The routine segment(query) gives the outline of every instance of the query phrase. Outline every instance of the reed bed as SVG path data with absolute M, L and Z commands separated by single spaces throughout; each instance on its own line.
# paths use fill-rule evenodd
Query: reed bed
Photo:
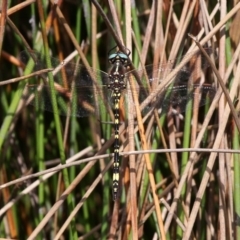
M 0 124 L 1 178 L 0 237 L 9 239 L 240 239 L 240 190 L 239 135 L 240 125 L 238 116 L 239 110 L 239 39 L 240 33 L 238 25 L 240 4 L 235 1 L 114 1 L 42 1 L 38 0 L 16 1 L 1 0 L 0 40 L 1 63 L 0 80 Z M 65 116 L 44 110 L 33 106 L 28 102 L 24 92 L 31 79 L 35 80 L 44 75 L 54 87 L 54 69 L 57 64 L 68 59 L 87 68 L 98 69 L 107 73 L 111 67 L 108 61 L 108 53 L 116 45 L 121 51 L 130 50 L 131 69 L 144 69 L 145 65 L 163 66 L 158 69 L 165 77 L 154 86 L 149 86 L 155 94 L 168 87 L 181 72 L 190 74 L 185 84 L 191 78 L 200 86 L 208 86 L 212 91 L 204 101 L 199 103 L 196 98 L 190 101 L 184 110 L 176 113 L 167 108 L 165 112 L 160 114 L 160 109 L 147 115 L 140 111 L 142 105 L 136 102 L 127 109 L 121 108 L 121 120 L 125 123 L 120 125 L 120 185 L 119 198 L 113 202 L 112 193 L 112 174 L 114 133 L 109 114 L 104 114 L 101 108 L 84 118 L 69 115 Z M 20 57 L 25 50 L 37 52 L 42 59 L 38 69 L 32 68 Z M 192 62 L 197 51 L 201 53 L 200 63 Z M 74 75 L 73 66 L 68 73 Z M 204 49 L 209 57 L 203 55 Z M 81 80 L 76 77 L 76 83 Z

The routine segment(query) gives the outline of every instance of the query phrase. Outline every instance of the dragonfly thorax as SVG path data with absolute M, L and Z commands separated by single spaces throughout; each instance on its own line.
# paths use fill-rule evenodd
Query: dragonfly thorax
M 121 91 L 125 89 L 126 87 L 125 78 L 125 74 L 126 68 L 124 64 L 118 59 L 116 59 L 115 63 L 114 63 L 109 75 L 109 81 L 108 88 L 113 90 L 114 91 Z
M 116 91 L 120 92 L 126 88 L 125 77 L 124 75 L 109 75 L 109 79 L 110 81 L 108 85 L 108 88 L 114 90 L 112 91 Z

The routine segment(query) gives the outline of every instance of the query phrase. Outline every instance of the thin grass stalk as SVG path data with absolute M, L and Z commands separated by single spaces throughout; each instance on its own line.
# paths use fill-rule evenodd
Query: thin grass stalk
M 226 192 L 226 186 L 225 161 L 224 154 L 219 153 L 219 186 L 219 217 L 220 235 L 220 239 L 225 239 L 227 235 L 230 236 L 228 233 L 226 236 L 226 231 L 227 231 L 226 227 L 227 219 L 224 213 L 226 209 L 226 204 L 225 200 Z M 222 78 L 224 75 L 225 70 L 226 66 L 225 61 L 225 54 L 226 38 L 224 33 L 226 32 L 226 27 L 224 24 L 220 30 L 221 33 L 223 33 L 219 41 L 219 73 Z M 220 14 L 220 19 L 223 19 L 226 14 L 226 2 L 227 1 L 223 0 L 221 1 Z M 220 119 L 224 111 L 224 95 L 220 98 L 219 107 L 219 117 Z M 221 149 L 224 145 L 224 136 L 220 144 Z
M 37 114 L 35 123 L 36 127 L 36 160 L 38 164 L 38 168 L 40 172 L 44 170 L 45 170 L 44 157 L 44 116 L 42 111 L 40 107 L 38 107 L 42 104 L 37 101 L 40 100 L 36 97 L 35 101 L 36 103 L 36 112 Z M 43 209 L 44 203 L 46 198 L 44 188 L 45 190 L 45 183 L 43 182 L 41 182 L 39 186 L 38 192 L 39 202 L 40 205 Z M 40 211 L 38 219 L 36 219 L 36 225 L 38 225 L 40 223 L 43 218 L 43 211 Z M 43 237 L 43 236 L 44 235 L 40 236 Z
M 7 17 L 7 11 L 8 5 L 7 7 L 8 2 L 7 0 L 3 0 L 1 6 L 1 10 L 0 25 L 0 53 L 2 52 L 2 48 L 4 36 L 5 29 Z
M 55 124 L 56 124 L 56 131 L 60 157 L 62 165 L 66 163 L 66 159 L 65 154 L 63 140 L 62 132 L 61 131 L 60 120 L 57 103 L 54 85 L 54 81 L 52 73 L 48 73 L 49 82 L 51 97 L 53 107 Z M 43 45 L 44 47 L 46 66 L 51 69 L 51 64 L 49 56 L 50 56 L 49 51 L 48 43 L 47 39 L 45 23 L 42 3 L 41 0 L 37 1 L 39 14 L 40 18 L 40 22 L 42 30 Z M 65 185 L 66 188 L 70 185 L 69 176 L 67 169 L 63 169 L 63 177 Z M 75 228 L 74 227 L 75 223 L 74 220 L 71 224 L 70 229 L 70 236 L 69 234 L 70 239 L 73 239 L 73 237 L 77 238 L 77 233 Z M 69 195 L 68 200 L 67 198 L 68 205 L 70 212 L 74 207 L 74 205 L 72 200 L 73 196 Z
M 129 157 L 130 179 L 130 206 L 131 206 L 128 213 L 129 214 L 131 215 L 130 220 L 131 218 L 131 228 L 132 238 L 134 239 L 138 239 L 138 232 L 137 211 L 137 198 L 136 171 L 136 160 L 134 155 L 130 155 Z M 129 1 L 130 2 L 126 2 L 125 8 L 126 26 L 126 45 L 128 49 L 132 52 L 132 33 L 131 20 L 132 22 L 131 15 L 131 2 Z M 134 142 L 134 119 L 132 113 L 134 109 L 132 108 L 134 108 L 132 104 L 128 104 L 128 128 L 129 150 L 133 151 L 135 147 Z M 129 100 L 128 98 L 129 103 L 132 103 L 133 101 L 131 94 L 129 94 Z
M 234 176 L 233 195 L 234 208 L 234 212 L 235 212 L 233 221 L 239 221 L 240 207 L 240 197 L 239 199 L 240 193 L 239 183 L 240 175 L 240 162 L 239 155 L 237 154 L 233 154 L 233 158 Z M 239 133 L 234 123 L 233 124 L 233 149 L 239 149 Z M 236 224 L 235 227 L 234 231 L 235 233 L 235 239 L 238 239 L 240 236 L 240 228 L 238 224 Z
M 131 17 L 133 28 L 134 35 L 137 42 L 137 44 L 140 48 L 141 44 L 141 39 L 140 30 L 139 19 L 137 15 L 137 10 L 136 6 L 135 1 L 132 1 L 131 4 L 130 8 L 131 10 Z M 135 50 L 132 57 L 134 66 L 138 66 L 137 65 L 139 62 L 139 56 L 137 52 Z M 141 48 L 140 49 L 141 51 Z
M 89 37 L 91 37 L 91 16 L 90 18 L 91 14 L 91 5 L 89 1 L 85 0 L 83 2 L 82 0 L 84 15 L 87 16 L 83 19 L 85 19 L 87 32 Z

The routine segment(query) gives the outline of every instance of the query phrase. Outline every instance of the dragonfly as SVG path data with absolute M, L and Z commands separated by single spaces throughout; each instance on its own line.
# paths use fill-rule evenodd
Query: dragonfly
M 79 64 L 61 62 L 56 59 L 51 58 L 50 60 L 54 78 L 54 90 L 57 101 L 59 114 L 65 116 L 85 117 L 93 114 L 97 116 L 102 116 L 103 112 L 111 115 L 114 121 L 114 148 L 112 189 L 114 202 L 119 197 L 120 163 L 119 151 L 120 147 L 119 139 L 120 113 L 120 100 L 122 97 L 127 104 L 136 104 L 128 98 L 132 91 L 136 91 L 139 103 L 145 105 L 141 108 L 142 114 L 146 114 L 156 109 L 162 112 L 167 112 L 170 107 L 176 109 L 179 113 L 185 111 L 187 103 L 193 99 L 197 100 L 200 107 L 215 96 L 216 89 L 209 84 L 196 84 L 192 82 L 196 77 L 196 73 L 192 73 L 192 68 L 186 64 L 182 69 L 177 72 L 174 78 L 173 84 L 169 87 L 164 88 L 161 92 L 157 92 L 157 87 L 167 75 L 168 73 L 173 71 L 175 66 L 175 61 L 169 61 L 168 63 L 155 66 L 153 65 L 145 66 L 142 70 L 131 69 L 129 57 L 131 53 L 126 47 L 125 51 L 120 51 L 115 47 L 109 51 L 108 58 L 111 68 L 109 73 Z M 40 108 L 47 111 L 54 112 L 52 101 L 50 88 L 47 74 L 43 74 L 27 81 L 25 93 L 26 97 L 35 96 L 36 101 L 32 100 L 30 104 L 34 105 L 37 100 Z M 29 66 L 33 67 L 33 70 L 38 70 L 46 68 L 43 58 L 39 53 L 32 51 L 25 51 L 20 54 L 21 60 Z M 134 86 L 128 86 L 128 81 L 131 76 L 135 77 Z M 202 60 L 200 69 L 206 69 L 208 65 L 207 61 Z M 190 60 L 201 58 L 201 52 L 194 55 Z M 149 98 L 150 94 L 155 96 Z

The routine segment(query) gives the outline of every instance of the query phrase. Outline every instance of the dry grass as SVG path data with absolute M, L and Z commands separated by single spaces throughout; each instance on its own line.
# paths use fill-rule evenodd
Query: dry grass
M 180 1 L 173 3 L 169 1 L 142 1 L 133 6 L 129 0 L 123 4 L 110 1 L 89 2 L 66 1 L 53 5 L 53 1 L 25 1 L 20 4 L 7 6 L 7 1 L 2 0 L 0 30 L 1 69 L 0 73 L 1 117 L 0 143 L 1 155 L 1 181 L 0 236 L 9 239 L 146 239 L 240 239 L 239 219 L 240 213 L 240 191 L 238 183 L 240 179 L 239 148 L 239 132 L 240 126 L 238 116 L 239 106 L 238 95 L 240 74 L 239 57 L 239 14 L 240 2 L 234 6 L 233 1 L 228 1 L 226 6 L 215 1 Z M 55 74 L 68 81 L 75 73 L 74 65 L 67 63 L 67 58 L 74 59 L 79 55 L 80 64 L 91 72 L 91 68 L 109 72 L 108 51 L 116 45 L 123 51 L 129 49 L 131 53 L 131 69 L 140 69 L 149 64 L 164 68 L 162 81 L 152 82 L 147 90 L 153 92 L 138 104 L 135 88 L 138 84 L 132 77 L 128 78 L 131 89 L 128 93 L 128 109 L 121 108 L 121 112 L 126 111 L 127 123 L 120 125 L 121 185 L 121 193 L 119 199 L 113 203 L 111 194 L 112 170 L 112 157 L 114 137 L 111 124 L 106 124 L 114 118 L 110 109 L 104 109 L 106 100 L 99 110 L 100 114 L 86 118 L 64 117 L 28 106 L 25 97 L 24 86 L 44 73 L 44 77 L 64 59 L 61 72 L 48 74 L 49 84 L 63 94 L 67 92 L 56 81 Z M 150 100 L 158 99 L 160 92 L 164 91 L 179 74 L 187 73 L 186 66 L 191 67 L 191 73 L 185 81 L 201 81 L 216 92 L 204 106 L 195 100 L 182 114 L 160 114 L 156 111 L 145 116 L 140 110 L 144 105 L 148 105 Z M 35 71 L 18 57 L 20 52 L 25 49 L 34 49 L 38 51 L 43 58 L 39 69 Z M 199 48 L 194 40 L 207 50 L 211 58 L 196 58 Z M 105 99 L 97 82 L 96 98 Z M 202 59 L 204 63 L 204 71 L 200 71 Z M 83 101 L 85 108 L 91 108 L 88 103 Z M 50 56 L 54 56 L 60 60 L 51 60 Z M 193 40 L 188 34 L 195 36 Z

